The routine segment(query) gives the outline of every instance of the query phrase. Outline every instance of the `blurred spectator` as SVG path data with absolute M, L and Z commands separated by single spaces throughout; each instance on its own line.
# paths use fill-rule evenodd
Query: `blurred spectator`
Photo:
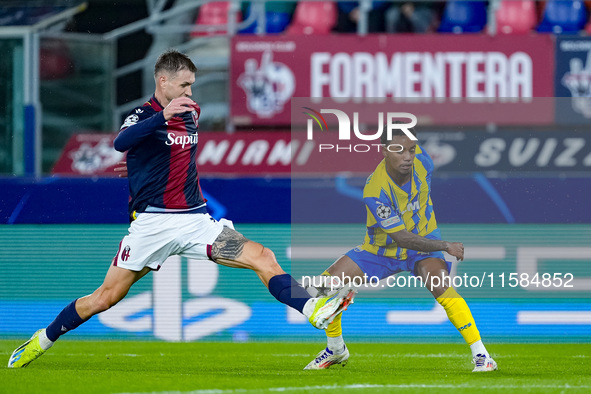
M 438 25 L 440 12 L 445 2 L 420 2 L 396 2 L 386 13 L 386 31 L 390 33 L 423 33 L 436 31 Z
M 335 29 L 336 32 L 349 33 L 357 32 L 357 27 L 360 15 L 359 2 L 338 2 L 339 15 Z M 391 3 L 387 1 L 371 1 L 371 8 L 368 13 L 368 33 L 374 33 L 385 32 L 385 18 L 384 13 Z

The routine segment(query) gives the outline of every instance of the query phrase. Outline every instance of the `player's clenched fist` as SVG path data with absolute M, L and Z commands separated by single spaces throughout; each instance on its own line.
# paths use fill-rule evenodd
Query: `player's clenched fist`
M 168 121 L 173 117 L 195 109 L 197 108 L 197 104 L 191 99 L 187 97 L 180 97 L 172 100 L 166 107 L 163 111 L 164 118 Z
M 448 244 L 446 250 L 447 253 L 457 258 L 458 261 L 462 261 L 464 258 L 464 247 L 462 243 L 456 242 L 448 242 Z

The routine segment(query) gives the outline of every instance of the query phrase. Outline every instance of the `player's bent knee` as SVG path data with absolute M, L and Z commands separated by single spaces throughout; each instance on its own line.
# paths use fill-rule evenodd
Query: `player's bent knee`
M 103 312 L 107 310 L 112 306 L 110 302 L 107 299 L 103 298 L 99 298 L 93 303 L 94 309 L 94 314 Z
M 261 259 L 267 263 L 277 263 L 275 254 L 274 253 L 271 249 L 264 247 L 263 248 L 261 255 Z
M 253 264 L 253 269 L 260 271 L 273 271 L 281 268 L 276 259 L 274 252 L 270 248 L 263 247 L 259 255 L 255 257 Z
M 112 290 L 107 291 L 103 291 L 99 293 L 94 302 L 95 313 L 99 313 L 107 310 L 117 304 L 120 300 L 124 298 L 127 293 L 122 294 L 119 292 Z

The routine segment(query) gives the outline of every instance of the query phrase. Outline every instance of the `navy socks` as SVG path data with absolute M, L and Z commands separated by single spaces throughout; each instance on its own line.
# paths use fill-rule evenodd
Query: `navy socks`
M 80 325 L 86 321 L 81 318 L 77 312 L 75 308 L 76 300 L 66 306 L 58 315 L 55 319 L 46 329 L 46 334 L 48 339 L 54 342 L 62 335 L 71 330 L 76 328 Z
M 300 284 L 289 274 L 284 274 L 280 275 L 276 275 L 270 279 L 268 288 L 270 293 L 279 301 L 303 313 L 304 306 L 309 299 L 312 298 Z

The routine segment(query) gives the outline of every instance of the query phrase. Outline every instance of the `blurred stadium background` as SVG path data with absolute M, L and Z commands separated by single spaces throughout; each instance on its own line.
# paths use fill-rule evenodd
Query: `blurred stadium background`
M 158 53 L 173 46 L 189 54 L 199 69 L 193 97 L 201 106 L 199 164 L 202 187 L 213 216 L 230 218 L 245 235 L 273 249 L 282 265 L 295 275 L 319 274 L 343 252 L 362 242 L 366 214 L 360 196 L 364 181 L 380 157 L 371 158 L 365 167 L 346 169 L 318 159 L 315 148 L 291 139 L 291 99 L 295 97 L 392 97 L 426 101 L 420 112 L 419 139 L 436 161 L 433 199 L 444 238 L 465 242 L 467 260 L 456 267 L 457 275 L 572 273 L 574 289 L 499 286 L 463 289 L 485 340 L 528 342 L 588 342 L 591 338 L 591 210 L 589 206 L 591 155 L 591 46 L 588 2 L 563 0 L 541 2 L 518 0 L 415 2 L 411 8 L 404 2 L 227 1 L 159 0 L 103 1 L 3 1 L 0 7 L 0 93 L 0 176 L 0 338 L 24 337 L 47 324 L 72 299 L 91 292 L 99 285 L 127 227 L 127 181 L 113 176 L 113 166 L 124 157 L 112 149 L 112 141 L 127 112 L 153 94 L 153 64 Z M 232 270 L 214 264 L 171 257 L 161 271 L 138 282 L 123 302 L 68 335 L 80 338 L 158 339 L 168 341 L 221 340 L 322 340 L 320 335 L 294 312 L 276 302 L 251 272 Z M 363 292 L 344 320 L 346 339 L 389 341 L 462 341 L 425 289 L 386 289 Z M 434 102 L 457 103 L 454 111 L 442 113 Z M 473 98 L 487 98 L 485 108 L 469 106 Z M 485 110 L 502 104 L 501 113 Z

